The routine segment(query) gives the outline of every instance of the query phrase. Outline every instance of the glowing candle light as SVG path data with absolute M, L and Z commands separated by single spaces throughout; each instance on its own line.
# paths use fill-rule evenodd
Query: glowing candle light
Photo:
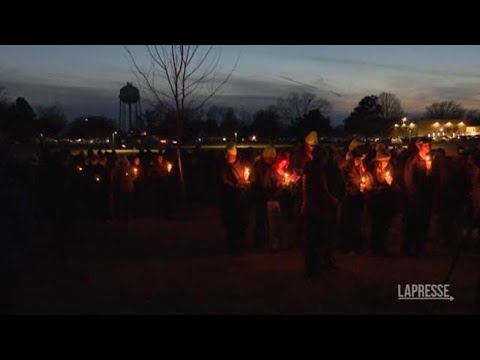
M 290 182 L 290 175 L 287 171 L 285 174 L 284 172 L 284 182 L 287 186 Z
M 133 170 L 134 174 L 134 175 L 138 175 L 138 168 L 136 167 L 135 166 Z
M 100 181 L 100 177 L 98 176 L 96 176 L 95 179 L 98 183 Z
M 250 173 L 250 169 L 247 167 L 245 167 L 244 172 L 244 177 L 245 181 L 248 181 L 249 179 Z
M 78 170 L 79 172 L 83 171 L 83 168 L 80 166 L 78 166 Z
M 360 191 L 363 192 L 366 186 L 366 180 L 365 176 L 361 176 Z
M 430 155 L 426 155 L 425 159 L 426 163 L 426 167 L 427 173 L 430 173 L 432 165 L 432 163 Z
M 172 165 L 173 164 L 169 163 L 167 165 L 167 172 L 170 173 L 172 169 Z

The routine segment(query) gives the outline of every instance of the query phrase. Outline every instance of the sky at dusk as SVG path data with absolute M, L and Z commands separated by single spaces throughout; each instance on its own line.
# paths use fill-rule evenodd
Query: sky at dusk
M 351 45 L 223 45 L 219 71 L 228 72 L 238 57 L 238 63 L 231 78 L 214 102 L 219 105 L 233 106 L 253 111 L 275 103 L 278 96 L 287 96 L 290 91 L 311 92 L 331 102 L 333 108 L 331 117 L 335 123 L 340 123 L 353 109 L 363 97 L 385 91 L 396 94 L 407 114 L 413 116 L 423 112 L 426 106 L 434 102 L 446 100 L 456 100 L 469 109 L 480 109 L 480 46 L 454 45 L 450 46 L 430 45 Z M 104 115 L 116 119 L 118 115 L 118 94 L 121 87 L 128 81 L 136 84 L 137 80 L 126 52 L 121 45 L 58 45 L 10 46 L 2 45 L 0 49 L 0 87 L 5 87 L 10 98 L 25 97 L 33 107 L 61 103 L 70 119 L 85 115 Z M 129 46 L 139 62 L 146 60 L 144 47 L 139 45 Z

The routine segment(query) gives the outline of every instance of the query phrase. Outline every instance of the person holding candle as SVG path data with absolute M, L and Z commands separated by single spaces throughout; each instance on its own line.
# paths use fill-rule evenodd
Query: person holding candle
M 251 184 L 252 182 L 252 195 L 255 205 L 255 217 L 254 240 L 255 249 L 259 250 L 263 250 L 266 244 L 267 224 L 267 213 L 266 196 L 264 186 L 264 181 L 265 175 L 268 169 L 271 168 L 275 160 L 276 154 L 275 147 L 269 146 L 263 150 L 261 158 L 254 163 L 253 170 Z
M 364 164 L 364 160 L 368 151 L 367 146 L 359 146 L 352 151 L 352 157 L 343 170 L 346 188 L 346 195 L 343 201 L 341 218 L 340 223 L 341 233 L 341 241 L 340 248 L 346 253 L 354 252 L 360 253 L 362 245 L 362 222 L 367 196 L 372 187 L 372 177 L 370 173 L 366 168 Z
M 288 240 L 285 234 L 285 223 L 287 222 L 286 205 L 286 194 L 285 189 L 286 187 L 285 176 L 290 163 L 290 152 L 283 150 L 278 153 L 272 168 L 267 169 L 264 180 L 264 186 L 267 202 L 268 245 L 272 252 L 276 252 L 281 249 L 286 249 L 288 246 Z
M 244 249 L 244 241 L 245 233 L 248 223 L 248 190 L 250 185 L 245 179 L 245 168 L 237 159 L 237 149 L 234 143 L 230 143 L 226 145 L 225 163 L 221 175 L 221 186 L 220 209 L 223 224 L 225 227 L 228 253 L 233 256 L 239 256 L 243 255 Z
M 394 187 L 395 189 L 394 176 L 394 171 L 393 167 L 390 163 L 390 154 L 384 146 L 377 147 L 375 161 L 372 169 L 373 183 L 370 201 L 371 225 L 371 249 L 374 254 L 380 256 L 389 256 L 386 244 L 388 236 L 388 232 L 391 226 L 395 208 Z
M 428 138 L 418 138 L 415 143 L 417 148 L 417 153 L 411 156 L 405 165 L 404 180 L 406 191 L 406 196 L 405 235 L 402 252 L 407 256 L 414 256 L 423 254 L 425 244 L 428 234 L 432 209 L 433 189 L 433 183 L 431 173 L 432 165 L 430 142 Z
M 319 143 L 317 131 L 310 131 L 305 137 L 303 146 L 299 146 L 292 154 L 290 165 L 293 173 L 294 173 L 301 177 L 306 163 L 313 159 L 313 150 Z M 294 200 L 293 208 L 295 227 L 295 234 L 292 245 L 292 248 L 301 249 L 304 247 L 305 233 L 305 224 L 300 214 L 300 210 L 302 201 L 301 196 L 297 196 Z M 302 182 L 300 178 L 298 182 L 299 186 L 299 194 L 303 193 L 301 188 Z
M 133 205 L 134 178 L 131 169 L 130 163 L 126 156 L 120 156 L 117 162 L 117 166 L 113 174 L 113 185 L 115 208 L 117 217 L 123 220 L 129 221 L 131 217 L 132 203 Z
M 139 157 L 138 155 L 133 158 L 133 165 L 131 168 L 131 172 L 133 177 L 134 187 L 134 204 L 135 216 L 139 217 L 145 215 L 145 199 L 146 195 L 145 174 L 145 169 L 141 161 L 140 155 Z

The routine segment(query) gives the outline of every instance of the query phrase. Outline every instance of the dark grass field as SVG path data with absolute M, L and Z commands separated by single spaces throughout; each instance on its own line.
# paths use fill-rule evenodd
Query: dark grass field
M 463 252 L 450 280 L 450 294 L 456 299 L 452 301 L 398 301 L 396 284 L 425 283 L 434 284 L 443 282 L 456 246 L 446 246 L 433 241 L 427 245 L 428 256 L 421 258 L 408 258 L 400 256 L 399 218 L 394 222 L 390 242 L 393 256 L 389 258 L 374 257 L 367 252 L 360 255 L 337 254 L 338 270 L 332 270 L 313 280 L 304 277 L 302 252 L 288 251 L 275 254 L 249 252 L 245 257 L 233 258 L 225 255 L 224 235 L 216 209 L 196 207 L 191 210 L 189 219 L 167 221 L 159 218 L 135 220 L 127 224 L 82 222 L 77 230 L 78 238 L 74 241 L 73 256 L 68 262 L 61 264 L 43 256 L 29 273 L 20 286 L 18 310 L 21 314 L 432 314 L 471 314 L 476 282 L 480 272 L 480 256 L 470 251 Z

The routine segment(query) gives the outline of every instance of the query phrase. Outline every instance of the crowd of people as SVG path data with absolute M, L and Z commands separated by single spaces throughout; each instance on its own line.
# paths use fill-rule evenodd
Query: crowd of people
M 478 247 L 478 226 L 480 203 L 480 151 L 476 149 L 466 150 L 459 146 L 454 149 L 432 148 L 429 137 L 413 139 L 409 146 L 390 149 L 386 144 L 379 143 L 365 144 L 355 139 L 343 150 L 327 144 L 319 144 L 317 133 L 311 132 L 306 137 L 303 146 L 293 149 L 276 149 L 270 146 L 254 157 L 241 158 L 234 143 L 226 146 L 226 159 L 222 173 L 222 192 L 220 205 L 223 223 L 225 227 L 228 251 L 232 255 L 241 255 L 247 250 L 245 238 L 250 218 L 252 222 L 255 249 L 274 252 L 294 248 L 303 248 L 306 276 L 315 277 L 325 270 L 336 267 L 334 255 L 336 249 L 348 254 L 357 254 L 366 250 L 377 256 L 392 256 L 388 240 L 393 219 L 397 215 L 401 216 L 403 227 L 402 255 L 410 257 L 426 256 L 425 245 L 430 232 L 431 219 L 435 217 L 438 229 L 436 240 L 453 244 L 466 237 L 471 238 L 471 243 Z M 286 231 L 286 224 L 293 225 L 294 232 Z
M 300 146 L 283 148 L 268 146 L 263 149 L 238 149 L 235 144 L 227 144 L 225 152 L 195 149 L 182 154 L 187 202 L 201 201 L 218 204 L 226 235 L 227 252 L 237 257 L 252 249 L 246 244 L 252 243 L 256 251 L 277 252 L 292 249 L 303 249 L 306 277 L 316 277 L 326 270 L 336 267 L 334 254 L 338 250 L 351 255 L 370 250 L 375 256 L 392 256 L 392 250 L 388 240 L 394 217 L 399 215 L 403 221 L 402 255 L 413 257 L 424 256 L 432 215 L 437 219 L 439 242 L 454 243 L 461 238 L 470 238 L 473 245 L 479 246 L 478 231 L 480 215 L 480 149 L 432 149 L 429 138 L 417 138 L 406 148 L 393 148 L 381 143 L 366 144 L 354 139 L 344 148 L 319 142 L 317 133 L 311 131 Z M 3 233 L 1 257 L 1 282 L 13 287 L 25 264 L 23 254 L 33 231 L 48 240 L 52 251 L 58 259 L 68 259 L 76 235 L 75 227 L 79 219 L 86 218 L 111 223 L 116 221 L 127 222 L 134 218 L 160 216 L 170 220 L 174 216 L 181 192 L 177 159 L 174 149 L 155 152 L 146 150 L 127 156 L 103 150 L 73 153 L 66 149 L 42 149 L 22 161 L 16 161 L 5 137 L 0 136 L 0 216 Z M 251 242 L 246 241 L 246 231 L 249 226 L 253 229 Z M 0 304 L 0 308 L 8 308 L 9 304 Z

